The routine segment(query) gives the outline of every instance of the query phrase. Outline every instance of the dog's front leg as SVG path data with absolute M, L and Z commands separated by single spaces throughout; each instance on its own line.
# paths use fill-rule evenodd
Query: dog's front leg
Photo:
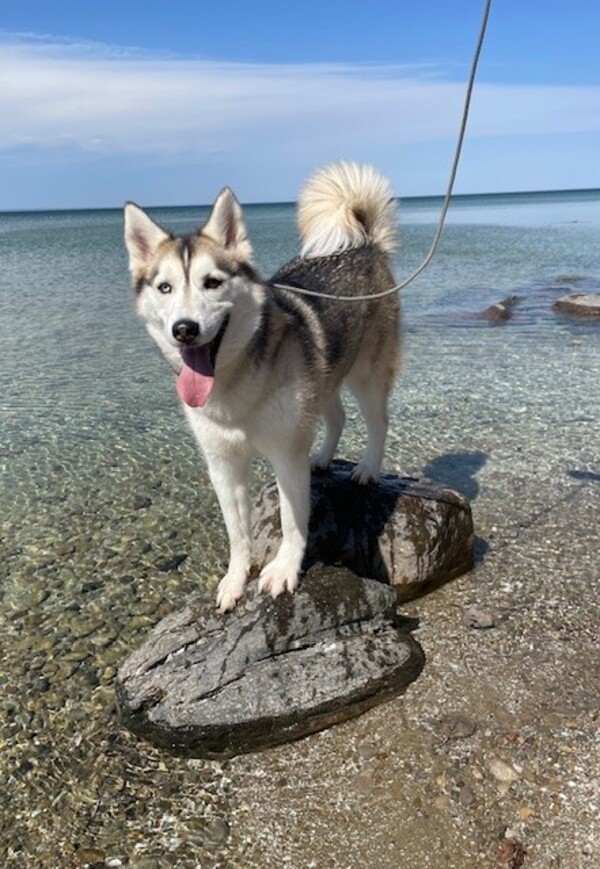
M 206 451 L 209 474 L 219 502 L 229 537 L 230 555 L 228 570 L 218 587 L 217 598 L 217 605 L 222 612 L 232 609 L 243 593 L 249 573 L 251 556 L 250 509 L 248 485 L 249 458 L 244 454 L 221 456 L 212 456 Z
M 292 455 L 288 454 L 275 457 L 269 457 L 275 471 L 279 493 L 282 534 L 282 541 L 276 556 L 261 572 L 259 582 L 259 589 L 270 593 L 275 598 L 285 590 L 293 592 L 297 585 L 307 540 L 310 503 L 310 463 L 307 450 Z

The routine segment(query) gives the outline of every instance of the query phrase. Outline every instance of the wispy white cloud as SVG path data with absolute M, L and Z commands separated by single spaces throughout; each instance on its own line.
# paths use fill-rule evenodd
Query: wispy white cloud
M 346 142 L 348 151 L 359 151 L 382 142 L 399 146 L 454 137 L 465 86 L 444 76 L 444 70 L 429 66 L 413 68 L 385 66 L 337 65 L 269 65 L 220 62 L 164 56 L 148 56 L 136 50 L 86 43 L 75 44 L 23 33 L 17 37 L 0 39 L 0 149 L 67 147 L 102 153 L 143 153 L 167 156 L 216 155 L 250 146 L 265 152 L 286 149 L 286 153 L 319 154 L 335 143 Z M 504 85 L 482 82 L 478 85 L 469 132 L 471 137 L 514 136 L 600 131 L 600 87 Z

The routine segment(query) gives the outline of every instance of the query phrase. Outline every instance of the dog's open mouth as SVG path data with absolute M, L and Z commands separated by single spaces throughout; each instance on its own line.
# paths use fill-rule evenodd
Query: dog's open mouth
M 227 317 L 212 342 L 196 347 L 187 347 L 182 350 L 183 367 L 177 379 L 176 388 L 179 398 L 187 405 L 193 407 L 203 407 L 208 399 L 214 385 L 216 358 L 228 321 Z

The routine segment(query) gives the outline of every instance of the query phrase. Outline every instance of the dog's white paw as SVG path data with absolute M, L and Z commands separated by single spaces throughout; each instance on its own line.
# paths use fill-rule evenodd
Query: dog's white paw
M 380 473 L 378 468 L 374 468 L 368 462 L 361 461 L 355 467 L 351 475 L 351 479 L 359 484 L 364 485 L 371 483 L 377 483 L 379 480 Z
M 274 599 L 287 590 L 292 594 L 298 585 L 299 572 L 298 563 L 298 558 L 281 558 L 277 557 L 265 567 L 259 577 L 259 591 L 269 593 Z
M 333 457 L 331 454 L 319 451 L 310 457 L 311 470 L 316 471 L 325 471 L 329 466 Z
M 240 598 L 242 597 L 246 583 L 246 578 L 227 574 L 220 582 L 217 591 L 216 603 L 219 610 L 223 613 L 233 609 Z

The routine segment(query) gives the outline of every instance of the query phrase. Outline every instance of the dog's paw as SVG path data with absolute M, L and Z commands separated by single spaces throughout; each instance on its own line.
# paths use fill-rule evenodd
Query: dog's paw
M 297 559 L 282 559 L 276 558 L 261 571 L 259 578 L 259 591 L 269 593 L 274 599 L 285 591 L 294 592 L 298 584 L 299 574 L 297 563 Z
M 371 483 L 378 483 L 380 474 L 378 469 L 374 468 L 365 462 L 361 461 L 356 466 L 352 472 L 351 479 L 359 484 L 364 485 Z
M 329 466 L 333 458 L 330 454 L 326 454 L 321 451 L 319 451 L 310 457 L 310 462 L 311 470 L 316 471 L 325 471 Z
M 245 577 L 234 576 L 226 575 L 220 582 L 217 591 L 216 603 L 219 610 L 223 613 L 232 610 L 235 606 L 238 600 L 242 597 L 246 583 Z

